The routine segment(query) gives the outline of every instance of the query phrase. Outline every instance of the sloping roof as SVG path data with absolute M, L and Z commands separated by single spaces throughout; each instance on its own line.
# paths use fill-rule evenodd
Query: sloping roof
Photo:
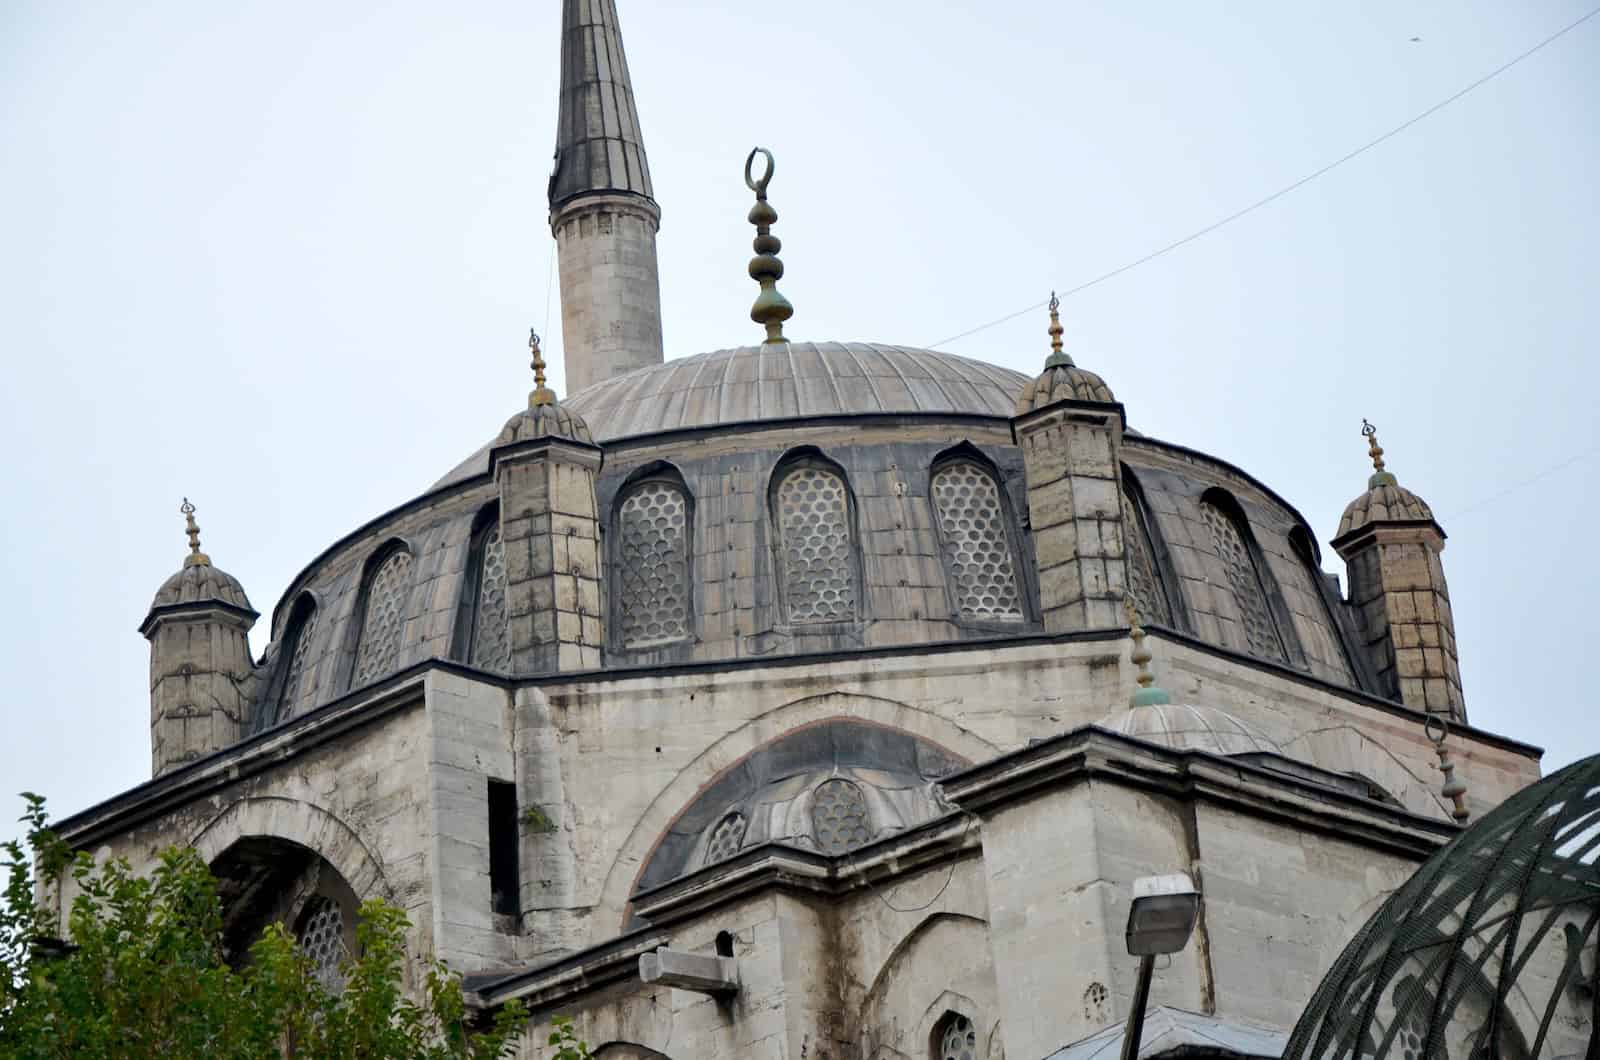
M 1139 1058 L 1156 1057 L 1180 1049 L 1200 1049 L 1224 1051 L 1240 1057 L 1279 1058 L 1289 1037 L 1285 1033 L 1163 1006 L 1148 1010 L 1138 1053 Z M 1049 1055 L 1045 1060 L 1117 1060 L 1122 1047 L 1125 1027 L 1121 1022 Z
M 547 188 L 551 207 L 588 192 L 634 194 L 654 199 L 627 63 L 622 44 L 614 0 L 564 0 L 561 60 L 561 84 L 555 168 Z

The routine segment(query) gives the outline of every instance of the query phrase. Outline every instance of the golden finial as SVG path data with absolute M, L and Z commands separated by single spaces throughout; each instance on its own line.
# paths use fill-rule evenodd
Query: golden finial
M 1375 426 L 1364 418 L 1361 433 L 1369 442 L 1369 454 L 1375 470 L 1369 481 L 1369 488 L 1375 488 L 1381 485 L 1395 485 L 1396 481 L 1393 475 L 1385 470 L 1384 451 L 1377 441 Z
M 1452 802 L 1452 818 L 1460 824 L 1465 824 L 1470 815 L 1464 800 L 1467 789 L 1464 783 L 1454 776 L 1455 767 L 1445 743 L 1448 732 L 1448 723 L 1441 716 L 1430 714 L 1425 723 L 1425 733 L 1434 745 L 1439 761 L 1438 768 L 1445 779 L 1440 793 Z
M 1051 341 L 1051 352 L 1046 361 L 1046 368 L 1071 367 L 1074 363 L 1069 355 L 1064 351 L 1062 338 L 1064 331 L 1059 319 L 1059 299 L 1053 290 L 1048 304 L 1050 319 L 1050 325 L 1048 331 Z
M 184 566 L 209 566 L 211 562 L 208 556 L 201 551 L 200 542 L 200 529 L 195 519 L 194 514 L 197 508 L 184 496 L 180 509 L 186 520 L 186 532 L 189 539 L 190 555 L 185 558 Z
M 782 243 L 770 230 L 779 215 L 767 200 L 766 190 L 775 171 L 773 155 L 765 148 L 757 147 L 752 150 L 745 164 L 745 178 L 747 185 L 756 195 L 756 201 L 747 218 L 758 230 L 752 245 L 756 253 L 748 267 L 749 275 L 760 284 L 761 290 L 751 310 L 751 318 L 764 326 L 767 334 L 765 343 L 787 343 L 781 327 L 794 313 L 793 307 L 776 288 L 776 282 L 784 273 L 783 265 L 777 255 Z M 765 156 L 766 170 L 759 178 L 755 177 L 752 167 L 758 154 Z
M 1153 656 L 1144 643 L 1148 633 L 1139 625 L 1137 612 L 1131 595 L 1123 594 L 1124 611 L 1129 625 L 1129 635 L 1133 642 L 1131 660 L 1138 669 L 1136 677 L 1137 688 L 1130 698 L 1129 705 L 1135 707 L 1165 704 L 1171 701 L 1166 691 L 1154 685 L 1154 676 L 1148 668 Z
M 536 384 L 535 389 L 529 393 L 529 407 L 555 404 L 557 399 L 554 391 L 546 386 L 545 373 L 546 366 L 542 356 L 539 337 L 535 329 L 530 328 L 529 345 L 532 356 L 531 364 Z

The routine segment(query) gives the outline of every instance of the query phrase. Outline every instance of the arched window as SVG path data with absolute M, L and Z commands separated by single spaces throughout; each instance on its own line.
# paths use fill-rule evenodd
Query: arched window
M 831 779 L 819 785 L 814 793 L 811 812 L 814 836 L 818 849 L 824 854 L 835 855 L 847 853 L 862 846 L 873 837 L 865 799 L 859 786 L 849 780 Z
M 989 469 L 972 459 L 954 459 L 937 466 L 931 477 L 931 492 L 943 554 L 957 609 L 962 618 L 1017 620 L 1024 618 L 1012 547 L 998 484 Z
M 934 1033 L 933 1060 L 977 1060 L 977 1029 L 969 1018 L 950 1011 L 937 1024 Z
M 307 593 L 297 602 L 287 627 L 288 635 L 284 648 L 287 668 L 276 703 L 276 720 L 285 720 L 293 716 L 296 707 L 302 700 L 302 696 L 308 696 L 314 693 L 315 684 L 314 675 L 309 673 L 310 649 L 317 630 L 319 611 L 311 597 Z
M 703 863 L 709 865 L 728 859 L 738 853 L 742 845 L 747 827 L 747 821 L 744 815 L 736 810 L 725 815 L 714 829 L 709 839 Z
M 1283 643 L 1274 619 L 1264 583 L 1251 546 L 1248 529 L 1228 498 L 1208 494 L 1200 503 L 1201 516 L 1211 535 L 1215 553 L 1222 563 L 1238 612 L 1250 654 L 1279 663 L 1287 662 Z
M 347 955 L 345 940 L 345 920 L 339 904 L 330 897 L 318 894 L 308 902 L 300 917 L 299 926 L 296 934 L 299 944 L 310 960 L 314 976 L 328 992 L 337 994 L 343 990 L 344 978 L 341 966 Z
M 365 591 L 361 625 L 351 687 L 359 687 L 393 671 L 397 659 L 411 582 L 412 556 L 404 547 L 397 547 L 373 570 Z
M 793 624 L 817 624 L 855 621 L 858 610 L 857 558 L 852 503 L 845 478 L 838 469 L 817 459 L 801 459 L 779 470 L 771 496 L 777 534 L 782 596 L 788 621 Z
M 491 512 L 478 532 L 471 555 L 473 578 L 470 587 L 472 613 L 467 660 L 470 665 L 486 670 L 507 671 L 511 668 L 511 649 L 507 615 L 507 582 L 504 544 L 497 512 Z
M 1121 499 L 1128 584 L 1140 620 L 1172 626 L 1172 610 L 1160 569 L 1155 560 L 1156 552 L 1140 490 L 1130 474 L 1124 473 Z
M 644 479 L 627 488 L 616 507 L 615 526 L 617 584 L 616 609 L 623 649 L 642 649 L 686 639 L 691 633 L 691 597 L 689 559 L 691 506 L 686 488 L 677 478 L 663 475 Z

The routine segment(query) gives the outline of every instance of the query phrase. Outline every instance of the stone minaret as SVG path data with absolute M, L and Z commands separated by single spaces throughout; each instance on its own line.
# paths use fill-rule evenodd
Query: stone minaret
M 185 499 L 183 505 L 191 551 L 180 571 L 164 582 L 139 630 L 151 644 L 151 731 L 153 776 L 159 776 L 187 762 L 237 743 L 243 732 L 253 670 L 247 636 L 257 617 L 237 579 L 216 568 L 201 550 L 193 506 Z
M 653 191 L 613 0 L 563 0 L 562 78 L 555 163 L 549 184 L 550 224 L 558 247 L 566 385 L 569 393 L 637 368 L 664 363 L 656 241 L 660 213 Z
M 1446 536 L 1425 501 L 1403 487 L 1386 468 L 1373 428 L 1364 421 L 1363 430 L 1375 468 L 1367 491 L 1345 508 L 1337 536 L 1330 542 L 1347 564 L 1350 604 L 1361 627 L 1367 652 L 1386 694 L 1413 708 L 1464 722 L 1466 718 L 1450 600 L 1441 560 Z

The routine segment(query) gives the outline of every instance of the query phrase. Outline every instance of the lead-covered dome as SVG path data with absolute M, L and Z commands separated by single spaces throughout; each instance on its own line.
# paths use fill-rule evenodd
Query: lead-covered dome
M 1433 521 L 1434 517 L 1430 507 L 1417 495 L 1397 483 L 1392 475 L 1385 472 L 1373 475 L 1367 491 L 1352 501 L 1345 509 L 1336 535 L 1336 539 L 1374 523 Z
M 1281 749 L 1257 729 L 1226 711 L 1208 706 L 1173 703 L 1160 703 L 1126 708 L 1096 722 L 1098 727 L 1178 751 L 1194 750 L 1224 756 L 1258 753 L 1281 754 Z
M 164 582 L 156 594 L 151 606 L 152 610 L 181 604 L 219 602 L 246 610 L 252 610 L 240 581 L 208 562 L 203 564 L 187 565 Z
M 1011 418 L 1017 393 L 1029 380 L 1019 372 L 956 355 L 904 346 L 854 342 L 789 342 L 717 350 L 642 369 L 595 384 L 565 398 L 560 406 L 583 417 L 596 442 L 668 431 L 772 420 L 894 413 L 940 413 Z M 487 472 L 491 442 L 436 483 L 441 487 Z

